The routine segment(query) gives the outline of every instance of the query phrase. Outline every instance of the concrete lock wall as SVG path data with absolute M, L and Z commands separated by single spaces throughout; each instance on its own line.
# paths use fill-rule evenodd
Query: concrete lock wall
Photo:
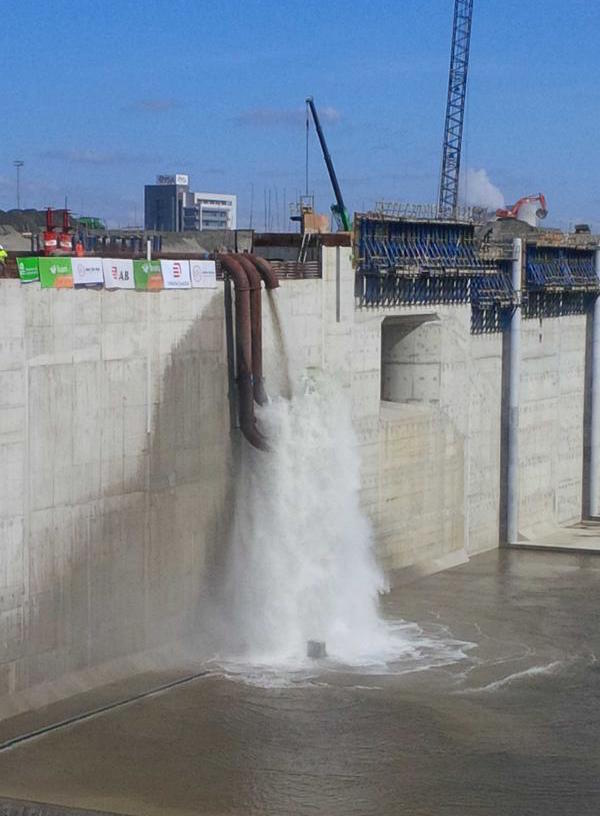
M 43 290 L 4 279 L 0 284 L 0 465 L 3 478 L 0 498 L 0 698 L 182 637 L 195 621 L 206 561 L 225 533 L 230 438 L 227 405 L 222 291 L 206 290 L 160 293 Z
M 132 669 L 131 657 L 198 635 L 216 567 L 226 548 L 235 484 L 228 405 L 222 288 L 152 293 L 45 289 L 4 279 L 0 283 L 0 466 L 3 478 L 0 494 L 0 715 L 46 698 L 50 684 L 58 697 Z M 470 306 L 356 309 L 350 247 L 323 248 L 323 279 L 284 280 L 277 291 L 263 294 L 265 376 L 270 393 L 289 394 L 290 380 L 317 368 L 336 378 L 350 400 L 361 459 L 361 503 L 372 522 L 378 557 L 391 575 L 402 568 L 445 567 L 499 544 L 503 487 L 503 336 L 470 334 Z M 581 513 L 586 329 L 585 317 L 523 322 L 522 403 L 520 425 L 520 528 L 523 535 L 578 519 Z M 385 386 L 386 372 L 393 371 L 392 386 Z
M 522 349 L 521 404 L 519 436 L 520 464 L 520 529 L 526 535 L 535 535 L 538 529 L 557 523 L 563 524 L 580 519 L 582 510 L 582 483 L 584 436 L 584 390 L 586 355 L 586 316 L 577 315 L 538 321 L 522 321 Z

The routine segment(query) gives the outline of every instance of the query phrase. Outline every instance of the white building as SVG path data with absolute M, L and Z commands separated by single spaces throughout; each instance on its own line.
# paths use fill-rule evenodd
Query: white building
M 161 175 L 157 177 L 155 185 L 145 185 L 145 229 L 181 232 L 188 231 L 236 229 L 237 223 L 237 196 L 231 194 L 196 192 L 189 190 L 189 175 L 180 173 L 171 175 Z
M 237 196 L 229 194 L 198 192 L 188 192 L 186 196 L 183 212 L 183 230 L 190 230 L 226 229 L 235 230 L 237 225 Z

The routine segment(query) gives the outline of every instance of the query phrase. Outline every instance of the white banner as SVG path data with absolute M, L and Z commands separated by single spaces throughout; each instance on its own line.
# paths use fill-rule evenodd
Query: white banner
M 165 289 L 172 289 L 191 288 L 190 275 L 190 263 L 186 260 L 161 260 L 161 270 Z
M 191 280 L 191 285 L 195 288 L 216 288 L 216 265 L 215 261 L 209 260 L 190 260 Z
M 72 257 L 72 270 L 73 282 L 75 286 L 92 286 L 104 283 L 102 259 L 89 257 Z
M 128 289 L 134 289 L 133 261 L 129 259 L 117 259 L 105 258 L 102 263 L 105 286 L 109 289 L 121 288 Z

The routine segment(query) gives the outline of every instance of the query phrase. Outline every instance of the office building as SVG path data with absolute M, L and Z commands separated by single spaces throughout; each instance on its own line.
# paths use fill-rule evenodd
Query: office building
M 198 231 L 212 229 L 237 229 L 237 197 L 231 194 L 194 192 L 189 189 L 189 176 L 185 174 L 158 175 L 156 185 L 145 185 L 145 228 L 149 230 L 182 232 L 183 231 Z

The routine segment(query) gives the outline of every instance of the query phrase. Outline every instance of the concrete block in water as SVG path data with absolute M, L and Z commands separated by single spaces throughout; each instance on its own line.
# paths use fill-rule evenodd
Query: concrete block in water
M 324 641 L 309 640 L 307 643 L 307 656 L 312 659 L 324 658 L 327 656 L 326 649 L 326 645 Z

